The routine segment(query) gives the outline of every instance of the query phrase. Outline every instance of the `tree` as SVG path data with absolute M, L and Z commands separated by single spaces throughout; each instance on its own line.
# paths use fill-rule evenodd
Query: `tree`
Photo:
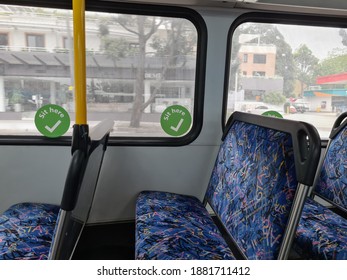
M 192 32 L 193 28 L 187 26 L 187 21 L 183 19 L 167 19 L 156 17 L 130 15 L 119 15 L 110 22 L 117 24 L 131 34 L 135 35 L 138 46 L 137 50 L 130 50 L 128 41 L 124 39 L 110 38 L 109 33 L 108 25 L 104 23 L 99 25 L 99 31 L 105 51 L 114 61 L 122 57 L 131 56 L 136 56 L 137 63 L 136 68 L 135 93 L 130 124 L 131 127 L 139 127 L 142 114 L 145 108 L 151 104 L 160 90 L 160 86 L 165 79 L 168 70 L 172 67 L 183 67 L 186 63 L 186 55 L 195 51 L 196 45 L 196 32 Z M 144 101 L 144 92 L 145 66 L 147 50 L 150 46 L 154 52 L 150 54 L 157 57 L 162 62 L 161 73 L 160 77 L 157 81 L 157 86 L 152 90 L 148 99 Z M 161 36 L 155 35 L 160 26 L 162 33 L 164 27 L 166 31 L 166 36 L 161 33 Z
M 157 35 L 153 36 L 151 47 L 156 51 L 155 55 L 159 57 L 170 56 L 170 65 L 176 65 L 183 62 L 183 66 L 184 66 L 186 55 L 194 53 L 197 43 L 197 36 L 195 30 L 193 32 L 192 26 L 189 22 L 183 19 L 178 18 L 174 19 L 171 19 L 163 22 L 168 36 L 164 38 Z M 179 58 L 184 60 L 178 61 Z
M 131 127 L 139 127 L 143 109 L 144 84 L 145 68 L 146 44 L 151 37 L 158 29 L 162 22 L 162 20 L 155 17 L 136 16 L 136 15 L 131 16 L 125 15 L 127 16 L 119 16 L 117 21 L 124 29 L 138 37 L 139 50 L 138 55 L 138 65 L 136 73 L 135 93 L 130 124 Z
M 235 29 L 232 39 L 233 38 L 231 51 L 230 58 L 231 59 L 230 63 L 229 84 L 229 90 L 235 89 L 233 90 L 238 91 L 238 90 L 239 89 L 235 88 L 239 82 L 235 80 L 238 79 L 239 70 L 240 62 L 239 56 L 239 52 L 241 45 L 239 42 L 239 37 L 241 33 L 241 28 Z
M 340 29 L 339 32 L 340 37 L 341 35 L 342 40 L 343 41 L 341 41 L 344 46 L 347 46 L 347 33 L 345 29 Z
M 301 96 L 303 93 L 304 87 L 308 85 L 313 84 L 315 83 L 315 79 L 318 68 L 318 65 L 319 59 L 317 58 L 313 55 L 311 50 L 304 44 L 305 45 L 300 45 L 300 46 L 294 53 L 294 60 L 296 64 L 297 72 L 297 78 L 300 82 L 301 86 Z
M 282 104 L 286 101 L 286 97 L 280 92 L 270 92 L 266 94 L 265 93 L 264 99 L 263 97 L 264 102 L 271 104 L 278 105 Z
M 346 48 L 336 48 L 329 52 L 329 57 L 320 62 L 319 67 L 317 73 L 319 76 L 323 76 L 335 74 L 345 72 L 347 72 L 347 53 Z M 341 29 L 339 30 L 339 34 L 341 37 L 341 41 L 344 46 L 347 46 L 347 33 L 345 29 Z
M 132 15 L 119 15 L 108 21 L 108 23 L 117 24 L 130 33 L 136 36 L 138 45 L 137 62 L 135 89 L 135 93 L 130 124 L 131 127 L 140 127 L 140 121 L 143 110 L 144 81 L 145 71 L 145 66 L 146 46 L 148 41 L 157 30 L 162 23 L 162 19 L 156 17 L 152 17 Z M 109 37 L 109 30 L 104 22 L 103 23 L 99 25 L 99 30 L 104 46 L 106 53 L 115 60 L 128 54 L 129 44 L 123 39 Z
M 323 60 L 319 65 L 319 67 L 318 74 L 321 76 L 330 75 L 345 72 L 347 72 L 347 53 L 343 55 L 333 56 Z
M 146 108 L 155 98 L 160 91 L 161 84 L 166 78 L 167 73 L 170 68 L 175 68 L 176 70 L 185 66 L 189 57 L 192 57 L 193 54 L 197 45 L 197 38 L 196 31 L 192 29 L 192 25 L 187 20 L 176 18 L 178 19 L 171 19 L 164 22 L 163 25 L 165 26 L 167 37 L 163 38 L 158 36 L 154 36 L 151 46 L 155 51 L 155 56 L 162 59 L 162 64 L 161 75 L 157 82 L 155 87 L 147 101 L 141 107 Z

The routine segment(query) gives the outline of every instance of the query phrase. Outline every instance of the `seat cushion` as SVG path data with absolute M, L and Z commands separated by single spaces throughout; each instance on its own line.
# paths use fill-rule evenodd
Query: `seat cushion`
M 0 216 L 0 260 L 10 260 L 14 259 L 18 260 L 29 259 L 33 260 L 38 259 L 47 259 L 58 214 L 60 207 L 55 205 L 35 203 L 21 203 L 12 206 Z
M 304 206 L 302 215 L 296 235 L 295 244 L 296 249 L 304 258 L 315 259 L 347 259 L 347 220 L 336 214 L 330 210 L 311 199 L 308 199 Z
M 136 259 L 148 259 L 173 260 L 194 259 L 198 260 L 235 259 L 231 251 L 213 221 L 208 212 L 200 201 L 193 197 L 163 192 L 158 192 L 144 191 L 138 197 L 136 211 Z

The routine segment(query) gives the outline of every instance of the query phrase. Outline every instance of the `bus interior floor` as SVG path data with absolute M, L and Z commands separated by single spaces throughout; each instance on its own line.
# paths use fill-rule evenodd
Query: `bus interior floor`
M 73 260 L 134 260 L 135 244 L 135 221 L 125 222 L 111 224 L 95 225 L 86 226 L 82 234 L 77 247 L 73 256 Z M 303 258 L 294 249 L 290 251 L 289 259 L 294 260 L 299 260 Z M 215 220 L 215 216 L 211 218 Z
M 94 225 L 86 226 L 84 229 L 74 254 L 72 259 L 77 260 L 134 260 L 135 244 L 135 223 L 133 222 L 124 222 L 112 224 Z

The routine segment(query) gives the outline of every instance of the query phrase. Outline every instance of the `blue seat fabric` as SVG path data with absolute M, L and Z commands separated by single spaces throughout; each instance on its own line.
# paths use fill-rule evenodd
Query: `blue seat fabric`
M 276 259 L 278 255 L 298 182 L 296 181 L 292 140 L 289 134 L 242 122 L 234 122 L 221 146 L 210 181 L 206 195 L 207 200 L 220 218 L 223 224 L 244 254 L 249 259 Z M 137 230 L 136 243 L 136 258 L 141 259 L 222 259 L 233 258 L 211 220 L 203 205 L 195 198 L 179 195 L 157 192 L 144 192 L 138 197 L 136 223 Z
M 144 191 L 138 196 L 136 212 L 136 239 L 135 258 L 143 260 L 170 260 L 191 259 L 200 260 L 235 259 L 229 248 L 220 234 L 217 228 L 206 209 L 200 201 L 193 197 L 164 192 Z
M 59 206 L 47 204 L 33 203 L 21 203 L 12 206 L 3 213 L 0 217 L 0 260 L 22 260 L 31 259 L 29 260 L 47 259 L 57 218 L 59 211 Z
M 347 211 L 347 126 L 342 130 L 341 130 L 335 138 L 331 140 L 326 154 L 323 163 L 319 176 L 319 180 L 318 180 L 314 190 L 317 194 L 343 208 Z
M 338 215 L 311 199 L 308 199 L 304 207 L 295 240 L 295 248 L 304 258 L 319 259 L 347 259 L 347 220 Z M 347 211 L 347 126 L 331 140 L 322 165 L 314 191 L 315 193 Z
M 346 260 L 347 258 L 347 220 L 336 214 L 327 208 L 321 205 L 309 197 L 305 203 L 300 222 L 297 230 L 295 244 L 295 248 L 303 258 L 311 259 Z
M 214 210 L 247 259 L 277 259 L 295 193 L 298 183 L 296 178 L 291 135 L 278 131 L 240 122 L 235 122 L 228 134 L 219 152 L 207 191 L 207 200 Z

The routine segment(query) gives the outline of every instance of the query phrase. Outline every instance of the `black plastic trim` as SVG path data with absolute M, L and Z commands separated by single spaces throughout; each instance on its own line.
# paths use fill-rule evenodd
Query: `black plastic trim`
M 223 103 L 222 120 L 222 125 L 223 131 L 226 125 L 227 109 L 227 104 L 229 81 L 230 69 L 231 51 L 231 47 L 232 37 L 236 28 L 240 25 L 247 22 L 268 23 L 295 25 L 318 26 L 326 27 L 347 28 L 347 24 L 346 17 L 340 16 L 331 16 L 317 15 L 319 16 L 312 15 L 293 13 L 289 13 L 275 12 L 271 13 L 267 12 L 248 12 L 250 13 L 245 13 L 238 17 L 232 24 L 229 31 L 227 42 L 227 49 L 226 60 L 225 73 L 224 90 Z
M 224 140 L 232 125 L 235 121 L 239 121 L 256 125 L 258 126 L 285 132 L 290 134 L 292 138 L 294 153 L 295 169 L 298 182 L 302 183 L 309 186 L 312 186 L 319 161 L 321 150 L 321 141 L 317 130 L 313 125 L 303 122 L 257 115 L 239 112 L 234 112 L 230 117 L 223 133 L 222 140 Z
M 329 203 L 341 213 L 343 213 L 342 215 L 347 215 L 347 210 L 341 206 L 337 204 L 333 201 L 322 195 L 318 193 L 314 192 L 314 196 L 318 196 L 319 197 L 323 200 Z M 341 217 L 341 214 L 339 214 L 340 215 Z
M 191 9 L 182 7 L 145 4 L 132 4 L 120 2 L 114 2 L 95 0 L 86 0 L 86 11 L 112 12 L 117 13 L 147 15 L 175 17 L 184 18 L 192 22 L 196 28 L 198 36 L 198 40 L 197 45 L 198 47 L 196 63 L 194 104 L 194 112 L 192 118 L 192 128 L 187 134 L 181 137 L 120 137 L 110 136 L 108 146 L 180 146 L 187 145 L 194 141 L 199 135 L 201 131 L 203 123 L 203 114 L 205 87 L 206 64 L 207 42 L 207 28 L 203 19 L 199 13 Z M 67 146 L 71 145 L 71 137 L 68 137 L 69 141 L 62 137 L 53 140 L 40 136 L 0 136 L 0 145 L 49 145 Z M 42 7 L 68 9 L 72 9 L 72 1 L 65 1 L 59 0 L 54 2 L 41 0 L 32 1 L 28 0 L 19 0 L 17 1 L 0 1 L 0 4 L 17 5 L 26 5 Z
M 86 164 L 86 152 L 81 150 L 76 150 L 73 154 L 71 160 L 66 180 L 63 194 L 61 202 L 60 208 L 66 211 L 70 211 L 74 209 L 78 196 L 80 186 Z
M 17 136 L 7 135 L 3 135 L 1 136 L 0 137 L 0 146 L 36 146 L 34 145 L 41 146 L 71 146 L 72 140 L 72 136 L 64 136 L 57 138 L 50 138 L 42 136 Z
M 344 112 L 340 115 L 338 117 L 335 121 L 329 137 L 330 139 L 325 148 L 326 148 L 325 152 L 323 155 L 323 159 L 320 163 L 318 170 L 320 171 L 321 170 L 331 142 L 339 133 L 342 130 L 347 126 L 347 111 L 345 112 Z M 316 192 L 313 188 L 313 196 L 311 197 L 317 196 L 333 205 L 340 213 L 344 213 L 344 215 L 347 215 L 347 209 L 339 205 L 333 201 L 321 194 Z M 314 189 L 315 187 L 320 178 L 318 175 L 315 182 L 314 181 Z
M 342 114 L 338 116 L 338 117 L 335 121 L 331 132 L 329 138 L 331 139 L 335 138 L 338 133 L 347 125 L 347 112 L 343 112 Z
M 51 1 L 43 0 L 0 0 L 0 4 L 12 5 L 23 6 L 42 7 L 43 9 L 44 7 L 51 8 L 72 9 L 72 0 L 70 1 L 66 1 L 60 0 L 49 2 Z

